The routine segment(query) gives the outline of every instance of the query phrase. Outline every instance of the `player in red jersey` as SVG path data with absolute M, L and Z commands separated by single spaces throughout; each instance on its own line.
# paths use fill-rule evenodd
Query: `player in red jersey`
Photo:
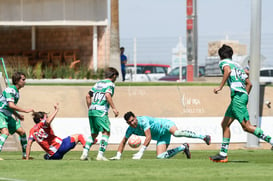
M 58 103 L 57 102 L 54 106 L 54 112 L 49 116 L 44 112 L 34 112 L 33 115 L 33 119 L 36 124 L 30 131 L 29 137 L 26 150 L 26 157 L 27 161 L 29 158 L 32 144 L 35 140 L 46 152 L 46 153 L 44 157 L 46 160 L 59 160 L 63 158 L 64 154 L 65 154 L 69 151 L 74 148 L 77 143 L 79 142 L 83 145 L 85 145 L 85 140 L 82 134 L 76 134 L 62 139 L 55 135 L 50 125 L 53 120 L 55 117 L 59 109 Z

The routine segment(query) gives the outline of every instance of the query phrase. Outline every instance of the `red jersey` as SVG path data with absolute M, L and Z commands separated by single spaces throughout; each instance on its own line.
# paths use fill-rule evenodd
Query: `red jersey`
M 62 139 L 54 135 L 54 133 L 51 127 L 46 125 L 46 120 L 42 120 L 41 122 L 37 124 L 30 130 L 29 137 L 30 140 L 34 140 L 51 156 L 55 154 L 53 153 L 56 153 L 62 143 Z

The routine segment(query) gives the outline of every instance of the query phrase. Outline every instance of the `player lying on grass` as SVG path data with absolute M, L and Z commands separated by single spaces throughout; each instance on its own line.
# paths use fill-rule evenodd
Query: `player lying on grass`
M 13 85 L 8 87 L 5 89 L 0 97 L 0 153 L 6 140 L 11 133 L 11 135 L 15 133 L 19 134 L 20 141 L 22 148 L 22 158 L 25 159 L 26 157 L 26 151 L 27 137 L 25 132 L 21 125 L 20 121 L 24 121 L 24 115 L 17 113 L 20 112 L 29 113 L 35 111 L 32 109 L 25 109 L 17 106 L 17 102 L 19 101 L 19 93 L 20 89 L 24 87 L 26 78 L 24 73 L 20 72 L 15 72 L 12 77 L 12 81 Z M 2 160 L 1 157 L 0 160 Z
M 211 138 L 209 135 L 199 135 L 191 131 L 184 130 L 180 130 L 176 127 L 175 123 L 168 119 L 156 118 L 145 116 L 140 116 L 136 117 L 133 112 L 128 112 L 123 116 L 129 126 L 126 131 L 125 135 L 120 144 L 118 148 L 118 151 L 115 157 L 109 158 L 112 160 L 119 160 L 124 149 L 126 143 L 130 136 L 133 134 L 146 137 L 143 145 L 141 149 L 137 153 L 133 155 L 133 159 L 141 159 L 145 150 L 149 145 L 151 140 L 157 140 L 157 145 L 156 149 L 157 153 L 157 158 L 160 159 L 170 158 L 178 153 L 183 151 L 186 155 L 189 160 L 191 158 L 191 154 L 189 148 L 189 144 L 185 143 L 180 146 L 173 149 L 167 150 L 171 139 L 171 135 L 178 137 L 198 138 L 204 140 L 208 146 L 210 144 Z
M 44 159 L 49 160 L 58 160 L 62 159 L 65 154 L 69 151 L 74 148 L 77 143 L 79 142 L 83 145 L 85 145 L 85 140 L 82 134 L 77 134 L 70 136 L 67 137 L 63 139 L 60 138 L 55 135 L 50 125 L 59 110 L 58 104 L 57 102 L 54 106 L 54 112 L 49 116 L 44 112 L 34 112 L 33 115 L 33 119 L 36 124 L 30 131 L 29 137 L 26 150 L 26 157 L 27 161 L 29 158 L 32 144 L 35 140 L 46 152 L 45 156 L 44 154 Z

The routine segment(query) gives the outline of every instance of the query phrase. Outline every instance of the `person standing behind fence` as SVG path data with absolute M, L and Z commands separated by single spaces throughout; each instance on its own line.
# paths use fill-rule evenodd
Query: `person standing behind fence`
M 119 113 L 114 104 L 112 97 L 114 93 L 115 84 L 114 83 L 119 75 L 119 73 L 114 67 L 108 67 L 105 72 L 105 79 L 97 82 L 89 91 L 86 96 L 86 103 L 89 110 L 88 114 L 91 133 L 91 136 L 88 137 L 81 157 L 79 158 L 82 160 L 88 160 L 88 153 L 90 148 L 94 143 L 94 141 L 100 132 L 102 133 L 102 137 L 100 141 L 100 145 L 98 154 L 96 160 L 107 161 L 109 160 L 103 156 L 108 144 L 108 140 L 110 136 L 110 121 L 108 115 L 109 105 L 111 107 L 116 118 L 119 114 Z
M 12 81 L 13 85 L 8 87 L 5 89 L 0 97 L 0 132 L 1 130 L 0 138 L 0 153 L 6 140 L 10 134 L 14 134 L 16 132 L 19 136 L 20 141 L 22 148 L 22 154 L 23 152 L 22 158 L 25 159 L 26 157 L 26 151 L 27 141 L 26 134 L 24 130 L 21 126 L 20 120 L 24 121 L 24 115 L 19 114 L 18 112 L 22 112 L 27 113 L 32 112 L 35 110 L 33 109 L 24 109 L 16 105 L 19 100 L 19 90 L 24 87 L 26 78 L 24 73 L 20 72 L 15 72 L 12 76 Z M 13 116 L 14 114 L 15 118 Z
M 121 67 L 122 77 L 122 81 L 125 81 L 126 71 L 127 56 L 124 54 L 125 48 L 123 47 L 120 48 L 120 53 Z

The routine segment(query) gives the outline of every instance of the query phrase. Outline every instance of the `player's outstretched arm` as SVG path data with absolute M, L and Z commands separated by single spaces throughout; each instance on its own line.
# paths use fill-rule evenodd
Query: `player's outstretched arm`
M 28 140 L 27 146 L 26 149 L 26 160 L 29 160 L 30 156 L 31 149 L 33 141 L 34 140 Z
M 120 143 L 118 149 L 116 156 L 115 156 L 109 159 L 112 160 L 120 160 L 121 158 L 122 153 L 124 149 L 126 143 L 128 139 L 124 136 L 124 137 Z
M 145 131 L 145 140 L 143 145 L 139 151 L 135 154 L 134 154 L 132 159 L 136 159 L 137 160 L 141 159 L 143 155 L 145 150 L 146 150 L 150 143 L 152 139 L 151 135 L 151 131 L 150 128 L 146 130 Z
M 34 112 L 34 109 L 24 109 L 14 104 L 14 102 L 8 102 L 8 104 L 9 108 L 13 109 L 15 111 L 27 113 L 32 112 Z

